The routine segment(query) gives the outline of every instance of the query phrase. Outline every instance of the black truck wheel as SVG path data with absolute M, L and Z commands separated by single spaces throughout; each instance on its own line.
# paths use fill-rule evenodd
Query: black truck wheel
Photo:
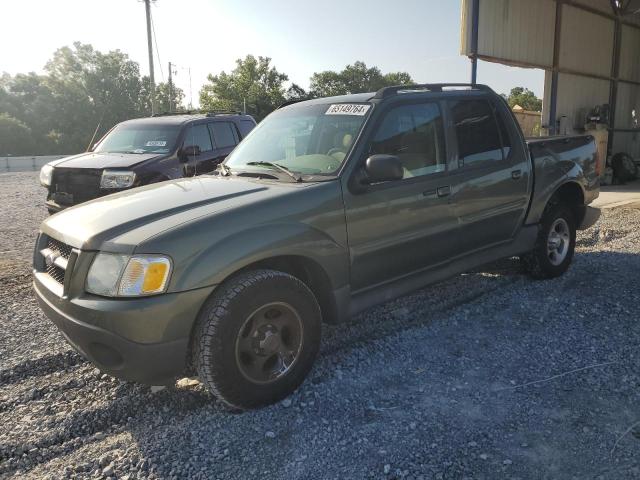
M 200 379 L 209 390 L 231 408 L 248 409 L 276 402 L 293 392 L 303 381 L 311 368 L 319 348 L 321 333 L 321 312 L 315 296 L 303 282 L 289 274 L 272 270 L 257 270 L 240 274 L 221 285 L 206 303 L 200 313 L 195 331 L 194 346 L 195 365 Z
M 573 257 L 576 239 L 576 228 L 574 215 L 569 207 L 552 199 L 545 210 L 540 224 L 540 228 L 534 249 L 521 257 L 524 265 L 531 276 L 538 279 L 546 279 L 560 276 L 568 269 Z

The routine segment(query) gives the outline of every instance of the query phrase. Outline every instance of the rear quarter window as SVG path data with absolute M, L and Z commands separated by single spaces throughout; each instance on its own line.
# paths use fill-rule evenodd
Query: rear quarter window
M 255 122 L 248 120 L 240 120 L 239 124 L 239 128 L 242 138 L 243 138 L 248 135 L 248 134 L 255 126 Z
M 487 100 L 481 99 L 459 100 L 449 103 L 454 123 L 458 149 L 459 163 L 461 167 L 488 164 L 503 160 L 503 148 L 497 122 L 494 115 L 493 109 Z

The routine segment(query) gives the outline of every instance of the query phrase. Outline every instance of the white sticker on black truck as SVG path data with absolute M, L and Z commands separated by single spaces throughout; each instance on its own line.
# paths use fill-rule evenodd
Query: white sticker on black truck
M 369 109 L 371 105 L 361 104 L 331 104 L 326 113 L 326 115 L 347 115 L 364 116 Z

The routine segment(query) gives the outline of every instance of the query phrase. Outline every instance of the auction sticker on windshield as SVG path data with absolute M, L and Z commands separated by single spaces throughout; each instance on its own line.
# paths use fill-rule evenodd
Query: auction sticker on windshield
M 167 142 L 165 141 L 147 141 L 145 146 L 151 147 L 152 146 L 160 147 L 165 146 L 166 146 Z
M 364 116 L 369 109 L 371 105 L 359 104 L 331 104 L 326 113 L 326 115 L 349 115 Z

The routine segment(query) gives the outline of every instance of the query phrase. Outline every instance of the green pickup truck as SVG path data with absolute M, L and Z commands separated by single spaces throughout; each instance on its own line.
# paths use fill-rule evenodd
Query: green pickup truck
M 382 88 L 379 92 L 310 100 L 282 106 L 256 127 L 213 174 L 163 182 L 99 198 L 49 217 L 42 225 L 34 253 L 34 288 L 42 309 L 78 351 L 105 372 L 120 378 L 154 385 L 169 384 L 182 376 L 197 374 L 206 387 L 221 400 L 234 408 L 251 408 L 278 401 L 296 389 L 310 371 L 320 345 L 322 322 L 340 322 L 367 308 L 464 271 L 504 257 L 518 256 L 534 278 L 554 278 L 567 270 L 573 255 L 577 230 L 594 224 L 600 212 L 588 206 L 598 195 L 597 152 L 592 136 L 524 139 L 505 101 L 483 85 L 428 84 Z

